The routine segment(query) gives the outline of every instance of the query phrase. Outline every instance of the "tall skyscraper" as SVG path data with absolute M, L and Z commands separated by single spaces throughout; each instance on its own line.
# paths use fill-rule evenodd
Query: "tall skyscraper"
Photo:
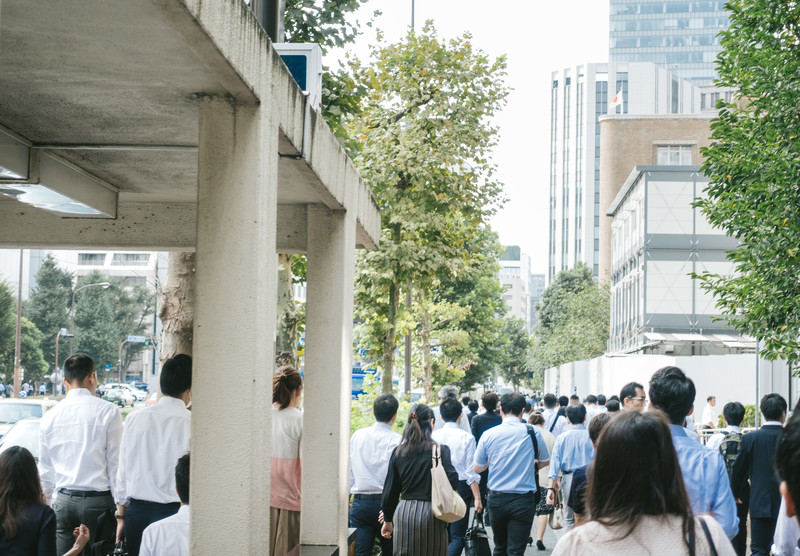
M 700 94 L 695 87 L 671 74 L 664 68 L 650 63 L 610 63 L 606 64 L 587 64 L 551 73 L 551 116 L 549 254 L 548 283 L 560 271 L 570 269 L 579 261 L 586 262 L 598 279 L 599 261 L 600 218 L 608 207 L 600 207 L 600 129 L 598 119 L 603 114 L 689 114 L 699 111 Z
M 684 1 L 680 0 L 610 0 L 610 39 L 609 62 L 650 62 L 666 68 L 672 73 L 697 85 L 709 85 L 716 76 L 715 59 L 721 48 L 717 34 L 729 24 L 728 14 L 724 9 L 725 0 Z

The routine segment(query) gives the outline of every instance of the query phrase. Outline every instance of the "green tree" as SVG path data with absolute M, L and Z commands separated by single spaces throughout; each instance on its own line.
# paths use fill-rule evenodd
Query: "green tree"
M 14 369 L 16 330 L 16 297 L 7 282 L 0 282 L 0 374 L 5 380 L 9 380 L 13 377 Z M 41 348 L 41 333 L 31 321 L 23 316 L 21 320 L 20 353 L 20 365 L 25 373 L 25 380 L 40 381 L 48 370 L 48 366 L 44 359 Z
M 507 341 L 503 359 L 500 363 L 499 372 L 503 378 L 517 388 L 528 382 L 530 337 L 524 320 L 515 317 L 505 317 L 502 322 L 501 336 Z
M 57 334 L 60 329 L 69 327 L 69 306 L 71 302 L 73 279 L 72 274 L 58 267 L 55 259 L 49 253 L 42 263 L 36 275 L 36 288 L 32 290 L 29 299 L 24 305 L 23 312 L 36 326 L 42 333 L 41 349 L 44 357 L 48 364 L 55 365 L 55 346 Z M 68 350 L 61 349 L 59 355 L 61 365 L 68 355 Z M 62 340 L 61 348 L 65 344 Z
M 800 47 L 798 37 L 800 11 L 796 3 L 776 0 L 742 0 L 725 4 L 730 16 L 730 26 L 720 33 L 722 50 L 717 60 L 718 85 L 736 90 L 733 102 L 718 102 L 719 114 L 712 124 L 712 143 L 703 153 L 705 160 L 703 170 L 710 181 L 705 191 L 706 197 L 698 202 L 709 222 L 740 241 L 739 247 L 727 254 L 734 267 L 730 274 L 704 273 L 699 276 L 703 287 L 715 295 L 722 320 L 744 333 L 762 340 L 762 355 L 770 359 L 781 358 L 795 362 L 800 356 L 800 283 L 797 278 L 800 261 L 800 120 Z
M 605 352 L 609 333 L 610 305 L 610 296 L 608 284 L 597 284 L 593 282 L 590 269 L 582 263 L 572 269 L 559 273 L 549 287 L 543 292 L 542 301 L 537 306 L 537 315 L 541 317 L 534 331 L 535 340 L 531 350 L 531 370 L 538 375 L 533 378 L 539 383 L 545 369 L 569 362 L 587 359 L 601 355 Z
M 493 179 L 494 169 L 488 158 L 496 139 L 496 130 L 487 122 L 505 102 L 506 90 L 502 82 L 505 72 L 505 60 L 490 61 L 483 53 L 472 48 L 469 35 L 446 42 L 439 39 L 431 22 L 418 34 L 411 31 L 402 42 L 392 45 L 380 44 L 372 50 L 374 61 L 368 66 L 356 66 L 356 80 L 369 90 L 361 113 L 349 122 L 349 131 L 362 141 L 353 159 L 372 188 L 383 215 L 380 248 L 361 254 L 357 268 L 356 307 L 370 334 L 371 354 L 381 360 L 383 392 L 391 391 L 397 341 L 405 311 L 401 298 L 407 285 L 427 290 L 438 277 L 459 274 L 465 267 L 465 239 L 474 237 L 501 201 L 501 186 Z

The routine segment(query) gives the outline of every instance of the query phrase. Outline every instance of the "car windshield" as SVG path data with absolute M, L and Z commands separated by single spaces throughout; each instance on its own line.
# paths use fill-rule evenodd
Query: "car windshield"
M 21 419 L 32 417 L 41 417 L 43 413 L 41 404 L 32 403 L 28 404 L 22 403 L 0 403 L 0 423 L 5 424 L 11 424 L 15 423 Z
M 29 421 L 21 421 L 9 430 L 0 443 L 0 453 L 13 446 L 21 446 L 29 450 L 34 456 L 38 458 L 39 442 L 39 432 L 40 422 L 37 418 Z

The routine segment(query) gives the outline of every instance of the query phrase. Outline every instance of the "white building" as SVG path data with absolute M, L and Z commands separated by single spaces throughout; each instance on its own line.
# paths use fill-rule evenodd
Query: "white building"
M 579 261 L 586 262 L 597 279 L 599 266 L 600 218 L 605 208 L 600 206 L 600 129 L 598 118 L 605 114 L 695 114 L 700 108 L 699 91 L 688 82 L 680 80 L 663 68 L 650 63 L 591 63 L 553 72 L 551 82 L 551 145 L 549 174 L 550 198 L 548 283 L 560 271 L 570 269 Z
M 530 257 L 526 254 L 522 253 L 519 246 L 507 246 L 499 261 L 500 267 L 499 278 L 503 293 L 503 298 L 507 307 L 506 316 L 516 317 L 524 321 L 528 330 L 532 329 L 531 318 L 531 310 L 532 304 L 530 286 Z

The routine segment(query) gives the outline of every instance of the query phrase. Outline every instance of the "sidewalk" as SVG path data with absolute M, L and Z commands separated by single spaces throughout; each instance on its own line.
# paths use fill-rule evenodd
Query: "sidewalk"
M 527 556 L 549 556 L 551 553 L 557 541 L 556 533 L 548 527 L 545 532 L 543 542 L 547 550 L 541 551 L 536 548 L 535 536 L 534 539 L 533 546 L 526 547 L 525 554 Z M 486 527 L 492 549 L 494 549 L 493 534 L 491 527 Z M 558 539 L 562 535 L 562 531 L 558 531 Z

